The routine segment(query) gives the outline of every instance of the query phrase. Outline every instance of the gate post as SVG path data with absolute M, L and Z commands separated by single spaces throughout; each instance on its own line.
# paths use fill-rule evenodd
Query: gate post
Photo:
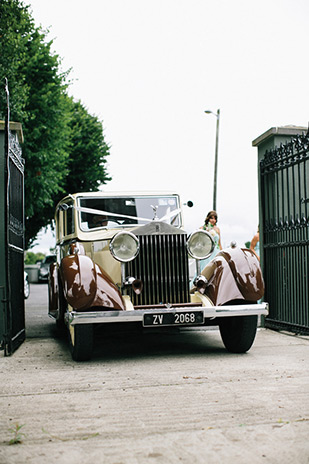
M 252 141 L 252 146 L 258 147 L 258 175 L 260 246 L 261 265 L 265 281 L 265 299 L 269 304 L 269 315 L 265 320 L 266 327 L 289 330 L 299 333 L 309 333 L 308 297 L 309 257 L 308 251 L 309 213 L 308 165 L 309 161 L 308 141 L 309 135 L 307 127 L 291 126 L 273 127 Z
M 10 283 L 10 276 L 8 272 L 8 242 L 7 238 L 8 234 L 8 220 L 7 215 L 8 207 L 7 190 L 8 160 L 6 135 L 6 125 L 4 121 L 0 121 L 0 349 L 4 349 L 6 355 L 11 353 L 11 348 L 7 348 L 8 339 L 12 334 L 12 324 L 16 325 L 12 319 L 12 315 L 10 309 L 10 296 L 8 290 Z M 21 332 L 20 337 L 17 336 L 15 347 L 17 347 L 24 338 L 24 302 L 19 301 L 19 318 L 17 331 Z M 22 143 L 23 139 L 22 127 L 21 123 L 14 122 L 10 122 L 9 128 L 11 135 L 16 141 L 16 143 Z M 19 269 L 15 277 L 21 272 Z
M 5 316 L 7 311 L 6 276 L 6 267 L 5 248 L 6 244 L 5 235 L 5 226 L 6 222 L 5 217 L 5 161 L 6 158 L 5 153 L 5 125 L 4 121 L 0 121 L 0 340 L 1 348 L 5 348 L 3 346 L 4 335 L 6 330 Z
M 307 131 L 307 128 L 298 126 L 288 125 L 290 126 L 276 127 L 272 127 L 252 141 L 252 146 L 258 148 L 258 184 L 259 206 L 259 218 L 260 240 L 260 256 L 262 269 L 264 273 L 264 234 L 263 211 L 263 188 L 261 180 L 261 171 L 260 167 L 266 153 L 291 141 L 293 137 L 301 134 Z

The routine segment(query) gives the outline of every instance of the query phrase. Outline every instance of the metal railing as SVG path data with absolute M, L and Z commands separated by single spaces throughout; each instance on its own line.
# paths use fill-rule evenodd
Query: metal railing
M 271 328 L 288 330 L 299 333 L 309 334 L 309 202 L 309 133 L 297 136 L 288 143 L 265 153 L 264 157 L 260 162 L 260 179 L 262 203 L 263 239 L 263 265 L 266 290 L 265 300 L 270 304 L 269 316 L 266 320 L 265 325 Z

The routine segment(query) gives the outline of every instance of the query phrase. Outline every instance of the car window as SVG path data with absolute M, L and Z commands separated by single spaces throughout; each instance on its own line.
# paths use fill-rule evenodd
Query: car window
M 79 200 L 81 229 L 86 230 L 104 227 L 123 227 L 135 225 L 143 225 L 155 219 L 162 220 L 179 228 L 181 223 L 180 218 L 178 196 L 155 196 L 108 198 L 82 198 Z
M 66 235 L 70 235 L 74 233 L 75 232 L 75 228 L 73 210 L 73 203 L 72 201 L 68 201 L 66 202 L 69 207 L 65 212 L 64 214 L 66 225 Z

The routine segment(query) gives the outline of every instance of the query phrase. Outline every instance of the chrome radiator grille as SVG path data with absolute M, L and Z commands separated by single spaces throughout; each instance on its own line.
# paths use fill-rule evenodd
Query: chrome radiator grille
M 184 303 L 190 302 L 189 287 L 189 276 L 188 259 L 186 247 L 186 234 L 165 234 L 163 235 L 143 235 L 139 236 L 140 248 L 140 252 L 136 259 L 128 264 L 127 275 L 143 280 L 143 290 L 141 294 L 137 296 L 133 291 L 131 296 L 134 306 L 141 305 Z

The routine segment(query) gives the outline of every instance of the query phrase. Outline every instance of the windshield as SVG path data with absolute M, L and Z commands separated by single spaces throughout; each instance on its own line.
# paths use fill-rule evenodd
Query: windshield
M 151 196 L 129 197 L 105 198 L 80 198 L 78 208 L 80 219 L 81 229 L 86 230 L 105 227 L 111 228 L 116 227 L 131 227 L 135 225 L 144 225 L 154 220 L 161 220 L 176 227 L 180 227 L 181 223 L 178 196 Z

